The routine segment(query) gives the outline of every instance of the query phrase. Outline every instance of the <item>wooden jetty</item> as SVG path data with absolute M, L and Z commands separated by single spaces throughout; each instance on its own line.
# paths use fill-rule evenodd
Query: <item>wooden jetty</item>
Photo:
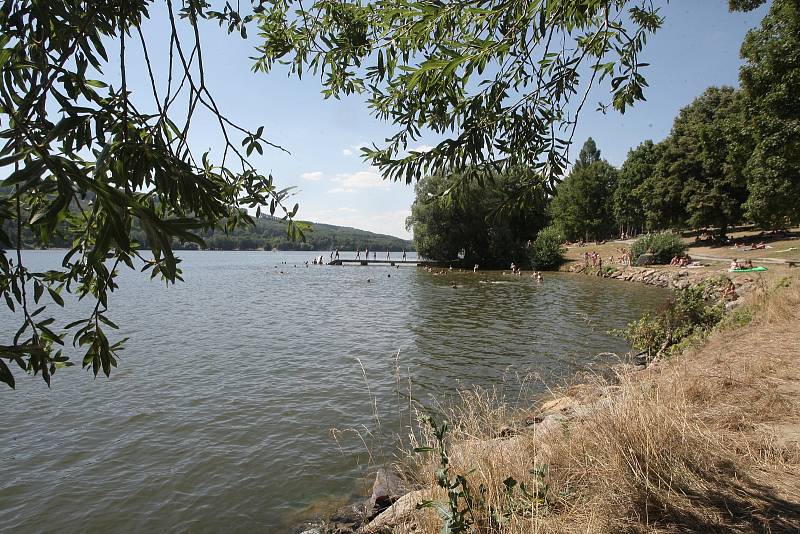
M 339 266 L 347 264 L 364 266 L 375 265 L 387 265 L 392 266 L 408 264 L 409 265 L 416 265 L 422 262 L 424 260 L 410 260 L 378 259 L 335 259 L 326 264 L 329 265 L 335 265 Z

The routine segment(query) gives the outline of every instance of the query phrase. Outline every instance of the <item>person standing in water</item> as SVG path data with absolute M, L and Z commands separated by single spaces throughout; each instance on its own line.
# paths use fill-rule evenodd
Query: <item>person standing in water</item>
M 337 261 L 340 257 L 338 249 L 338 247 L 335 251 L 335 259 L 337 259 Z
M 360 259 L 360 249 L 357 249 L 356 258 L 354 259 Z
M 406 259 L 406 253 L 405 249 L 403 249 L 402 254 L 402 260 L 405 261 Z
M 369 258 L 369 250 L 368 245 L 365 249 L 365 259 L 368 260 Z
M 387 261 L 390 261 L 390 251 L 387 251 L 387 258 L 386 256 Z

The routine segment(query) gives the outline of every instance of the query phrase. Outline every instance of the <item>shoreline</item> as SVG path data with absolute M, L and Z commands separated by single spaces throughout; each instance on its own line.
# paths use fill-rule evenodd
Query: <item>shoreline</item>
M 695 347 L 694 342 L 666 361 L 638 362 L 630 355 L 609 370 L 613 377 L 611 382 L 600 386 L 588 383 L 571 385 L 548 398 L 543 398 L 529 409 L 522 410 L 503 426 L 489 430 L 490 436 L 484 439 L 453 439 L 450 443 L 450 456 L 484 457 L 489 456 L 514 457 L 519 455 L 520 442 L 532 438 L 536 442 L 547 441 L 547 436 L 558 434 L 558 429 L 588 421 L 613 405 L 620 385 L 631 381 L 639 382 L 680 360 Z M 418 526 L 433 521 L 429 513 L 420 512 L 416 505 L 438 493 L 434 483 L 421 484 L 417 481 L 407 481 L 381 470 L 377 475 L 372 495 L 366 502 L 353 504 L 340 509 L 325 521 L 306 523 L 295 531 L 305 534 L 376 534 L 382 532 L 395 532 L 402 525 L 414 524 Z M 707 297 L 719 299 L 719 284 L 708 284 L 708 282 L 732 277 L 724 268 L 681 269 L 659 266 L 646 268 L 609 266 L 601 269 L 576 262 L 561 265 L 560 272 L 647 284 L 677 290 L 702 285 L 708 285 Z M 746 276 L 754 273 L 738 273 L 732 280 L 736 288 L 736 298 L 727 302 L 728 317 L 731 309 L 754 300 L 756 294 L 761 293 L 766 284 L 761 276 Z M 785 274 L 791 278 L 792 272 L 773 272 L 771 278 Z M 393 482 L 386 484 L 387 477 Z

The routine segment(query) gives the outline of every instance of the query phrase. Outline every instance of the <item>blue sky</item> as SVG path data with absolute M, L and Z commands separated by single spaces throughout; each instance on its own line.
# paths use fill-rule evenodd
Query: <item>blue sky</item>
M 314 77 L 290 78 L 280 68 L 268 75 L 251 73 L 253 49 L 258 43 L 257 34 L 244 41 L 212 25 L 203 34 L 207 82 L 223 112 L 234 121 L 252 128 L 265 125 L 265 137 L 291 151 L 291 155 L 272 149 L 251 160 L 264 173 L 271 172 L 280 186 L 298 186 L 293 201 L 300 203 L 299 218 L 369 230 L 409 238 L 403 224 L 413 200 L 413 186 L 385 181 L 358 156 L 358 145 L 381 141 L 392 132 L 391 126 L 371 117 L 362 96 L 347 97 L 340 100 L 324 100 L 320 93 L 321 85 Z M 726 0 L 673 0 L 661 8 L 667 22 L 650 41 L 641 60 L 651 64 L 646 74 L 650 86 L 646 93 L 647 102 L 640 103 L 624 115 L 612 111 L 605 115 L 594 111 L 596 102 L 609 99 L 597 91 L 590 96 L 575 135 L 574 155 L 587 136 L 593 136 L 606 159 L 618 166 L 624 161 L 627 151 L 645 139 L 662 140 L 668 133 L 676 113 L 710 85 L 738 85 L 739 47 L 747 30 L 757 26 L 766 11 L 766 6 L 752 13 L 728 13 Z M 162 10 L 155 7 L 145 33 L 156 42 L 149 50 L 156 72 L 167 72 L 166 58 L 157 52 L 166 44 L 167 20 Z M 206 117 L 200 116 L 192 127 L 193 147 L 199 151 L 220 149 L 219 129 Z M 141 75 L 128 76 L 132 91 L 149 92 L 149 84 L 142 68 Z M 133 53 L 128 60 L 131 70 L 141 69 L 141 63 Z

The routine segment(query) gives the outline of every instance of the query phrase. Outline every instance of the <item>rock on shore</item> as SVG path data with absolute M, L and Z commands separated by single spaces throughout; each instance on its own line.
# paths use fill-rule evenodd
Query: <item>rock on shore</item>
M 641 283 L 671 289 L 683 289 L 714 280 L 723 281 L 730 278 L 727 271 L 723 268 L 710 271 L 706 269 L 688 269 L 662 266 L 658 267 L 632 267 L 609 265 L 600 268 L 582 263 L 574 263 L 563 266 L 562 271 L 595 276 L 611 279 Z M 755 281 L 753 277 L 745 275 L 739 275 L 733 281 L 736 288 L 737 299 L 729 303 L 728 307 L 737 303 L 739 297 L 755 288 Z M 724 285 L 719 284 L 706 284 L 707 298 L 719 298 Z

